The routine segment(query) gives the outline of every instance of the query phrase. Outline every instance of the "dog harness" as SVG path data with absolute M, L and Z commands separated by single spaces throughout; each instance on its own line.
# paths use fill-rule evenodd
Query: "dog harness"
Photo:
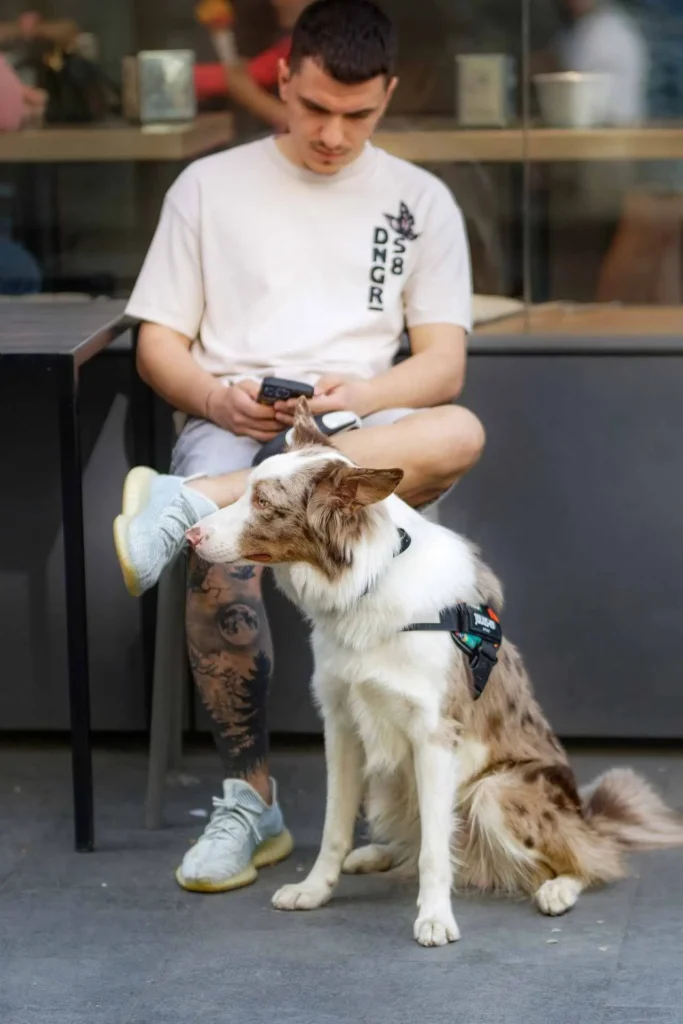
M 439 614 L 439 621 L 430 623 L 414 623 L 404 627 L 402 631 L 432 631 L 449 632 L 455 644 L 467 657 L 472 674 L 476 700 L 481 696 L 498 659 L 498 651 L 502 642 L 502 631 L 499 619 L 495 611 L 488 606 L 476 606 L 461 603 L 444 609 Z M 398 555 L 407 550 L 411 543 L 411 538 L 403 529 L 398 530 L 401 543 Z

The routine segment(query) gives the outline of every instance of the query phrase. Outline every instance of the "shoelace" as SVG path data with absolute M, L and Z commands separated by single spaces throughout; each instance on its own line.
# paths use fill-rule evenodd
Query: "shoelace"
M 169 558 L 175 555 L 184 540 L 188 522 L 192 517 L 194 513 L 185 496 L 179 493 L 174 501 L 167 508 L 158 523 L 158 527 L 164 549 L 164 556 Z
M 242 834 L 252 833 L 258 842 L 262 841 L 261 836 L 252 814 L 240 805 L 222 798 L 214 797 L 213 801 L 214 811 L 204 833 L 205 837 L 213 838 L 238 837 Z

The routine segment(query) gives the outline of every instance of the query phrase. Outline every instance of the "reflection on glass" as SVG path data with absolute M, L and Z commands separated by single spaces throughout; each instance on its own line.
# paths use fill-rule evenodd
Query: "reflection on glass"
M 580 136 L 553 161 L 550 145 L 530 169 L 529 186 L 532 296 L 534 304 L 565 302 L 676 306 L 681 301 L 683 278 L 680 253 L 683 224 L 683 133 L 673 121 L 683 117 L 683 10 L 676 0 L 557 0 L 530 0 L 531 98 L 536 124 L 565 129 L 593 129 L 592 134 Z
M 500 311 L 500 298 L 519 300 L 528 293 L 535 303 L 612 301 L 669 304 L 680 300 L 680 231 L 683 185 L 683 13 L 682 0 L 488 0 L 460 6 L 449 0 L 382 0 L 400 33 L 399 84 L 375 142 L 439 175 L 454 193 L 468 223 L 477 307 Z M 3 191 L 3 233 L 29 253 L 39 267 L 43 288 L 126 295 L 135 280 L 166 190 L 189 159 L 287 127 L 278 92 L 279 62 L 287 59 L 293 22 L 309 0 L 201 0 L 169 5 L 153 0 L 125 6 L 82 0 L 77 23 L 63 17 L 70 12 L 52 4 L 53 21 L 34 14 L 0 21 L 0 122 L 0 187 Z M 135 132 L 158 141 L 162 134 L 148 132 L 123 85 L 124 67 L 137 72 L 142 51 L 155 51 L 168 68 L 174 51 L 187 51 L 188 61 L 174 91 L 157 79 L 154 118 L 185 117 L 193 142 L 179 143 L 157 158 L 135 156 Z M 77 59 L 95 70 L 88 92 L 64 91 L 65 69 Z M 127 133 L 126 154 L 97 140 L 113 129 Z M 82 134 L 85 158 L 68 159 L 75 125 Z M 43 149 L 29 152 L 28 135 L 45 137 Z M 55 54 L 72 55 L 57 72 Z M 523 38 L 523 11 L 528 12 L 528 38 Z M 531 260 L 523 260 L 525 233 Z M 54 65 L 41 71 L 42 54 Z M 40 81 L 52 94 L 35 92 Z
M 620 4 L 601 0 L 560 0 L 564 26 L 557 36 L 556 43 L 559 62 L 563 70 L 587 75 L 592 102 L 598 107 L 597 118 L 611 124 L 633 124 L 644 120 L 649 59 L 647 44 L 638 23 Z M 581 90 L 581 79 L 577 80 L 575 91 Z M 566 92 L 571 95 L 571 84 Z

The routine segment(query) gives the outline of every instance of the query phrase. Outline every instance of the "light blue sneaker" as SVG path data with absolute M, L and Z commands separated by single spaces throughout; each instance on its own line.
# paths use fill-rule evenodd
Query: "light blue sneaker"
M 156 584 L 163 570 L 186 544 L 185 532 L 201 519 L 218 510 L 215 503 L 197 491 L 183 486 L 190 478 L 159 474 L 149 467 L 139 466 L 129 471 L 124 485 L 122 514 L 114 520 L 114 543 L 127 588 L 133 596 L 139 596 Z
M 176 873 L 176 879 L 182 888 L 197 892 L 222 892 L 249 885 L 257 879 L 257 868 L 268 866 L 286 858 L 293 850 L 293 838 L 284 825 L 283 817 L 277 801 L 276 781 L 271 778 L 272 803 L 269 807 L 247 781 L 227 778 L 223 783 L 224 797 L 213 799 L 214 811 L 204 833 L 186 854 Z

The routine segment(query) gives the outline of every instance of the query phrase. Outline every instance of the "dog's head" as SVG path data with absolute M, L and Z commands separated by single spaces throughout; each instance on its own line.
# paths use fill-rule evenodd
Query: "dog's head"
M 318 429 L 303 398 L 297 406 L 293 435 L 287 452 L 267 459 L 252 471 L 245 495 L 238 501 L 204 519 L 187 533 L 188 541 L 200 557 L 212 563 L 248 562 L 265 564 L 306 563 L 317 568 L 331 581 L 353 563 L 353 546 L 372 525 L 370 507 L 385 499 L 395 490 L 403 476 L 401 469 L 380 470 L 359 468 L 333 447 Z

